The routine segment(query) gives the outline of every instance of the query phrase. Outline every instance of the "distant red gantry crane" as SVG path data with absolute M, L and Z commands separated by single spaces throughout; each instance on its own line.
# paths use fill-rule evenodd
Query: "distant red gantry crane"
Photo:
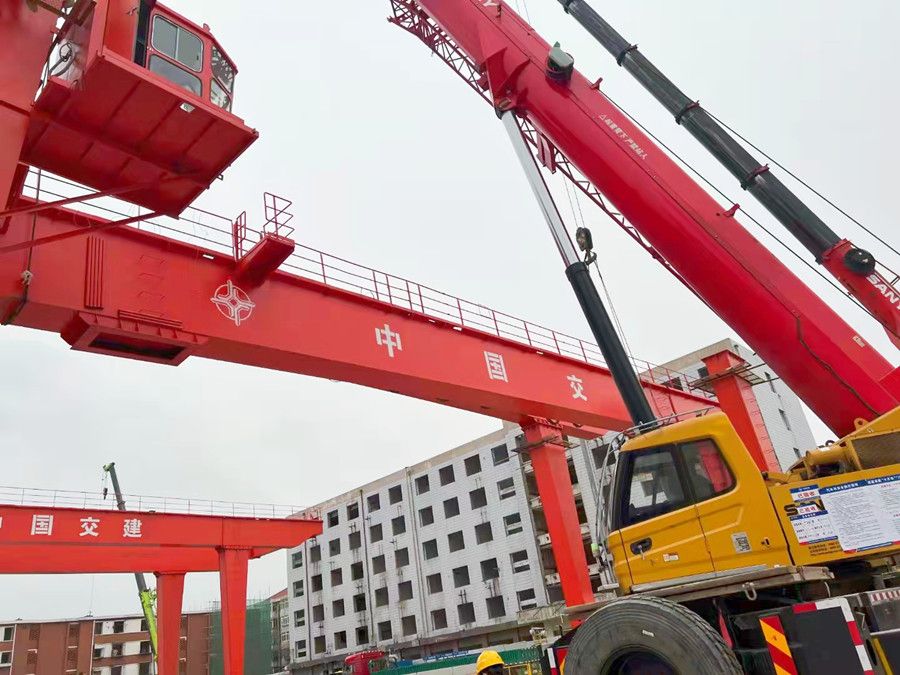
M 583 604 L 593 599 L 566 463 L 563 433 L 590 437 L 631 424 L 610 374 L 591 345 L 397 278 L 297 247 L 288 234 L 286 203 L 268 197 L 266 225 L 255 242 L 244 215 L 229 226 L 227 249 L 123 226 L 178 215 L 257 137 L 231 110 L 236 69 L 209 30 L 150 0 L 110 0 L 32 3 L 35 12 L 16 0 L 2 0 L 0 52 L 16 56 L 0 60 L 0 243 L 0 322 L 58 332 L 74 349 L 174 365 L 193 355 L 353 382 L 522 423 L 532 457 L 567 604 Z M 492 0 L 392 0 L 393 22 L 424 41 L 501 114 L 514 115 L 537 159 L 550 171 L 561 171 L 742 336 L 838 435 L 898 405 L 899 372 L 738 223 L 733 205 L 718 205 L 567 62 L 551 59 L 551 46 L 505 4 Z M 709 360 L 710 382 L 761 468 L 771 461 L 771 448 L 754 413 L 742 365 L 726 354 Z M 707 396 L 673 387 L 673 378 L 648 365 L 642 382 L 657 418 L 715 405 Z M 140 213 L 112 219 L 87 214 L 85 202 L 112 195 L 140 206 Z M 51 187 L 68 179 L 91 189 L 76 196 Z

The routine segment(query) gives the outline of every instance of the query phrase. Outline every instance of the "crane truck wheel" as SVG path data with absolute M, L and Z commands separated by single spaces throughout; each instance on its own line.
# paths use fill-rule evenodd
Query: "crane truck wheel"
M 578 675 L 634 675 L 650 673 L 657 675 L 738 675 L 743 672 L 731 650 L 709 624 L 696 614 L 678 604 L 657 597 L 625 597 L 611 602 L 590 616 L 577 630 L 566 655 L 565 664 L 566 673 Z

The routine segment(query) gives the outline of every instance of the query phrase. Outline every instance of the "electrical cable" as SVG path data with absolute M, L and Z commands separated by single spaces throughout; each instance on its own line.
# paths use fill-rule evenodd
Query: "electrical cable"
M 798 260 L 839 293 L 843 297 L 848 299 L 858 308 L 880 323 L 879 319 L 850 294 L 782 240 L 745 209 L 740 207 L 741 211 L 754 223 Z M 604 97 L 645 133 L 663 148 L 674 158 L 692 173 L 699 178 L 724 199 L 733 204 L 738 204 L 732 199 L 645 126 L 605 93 L 603 93 Z
M 864 231 L 890 250 L 900 257 L 900 251 L 886 241 L 821 192 L 743 135 L 728 124 L 704 108 L 707 113 L 714 120 L 734 135 L 759 153 L 833 208 L 858 226 Z

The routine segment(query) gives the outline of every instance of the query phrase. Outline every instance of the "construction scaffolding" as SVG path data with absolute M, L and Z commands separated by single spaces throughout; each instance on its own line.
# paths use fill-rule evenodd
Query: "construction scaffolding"
M 271 672 L 273 652 L 272 617 L 272 602 L 268 599 L 249 599 L 247 605 L 244 671 L 245 675 L 258 675 Z M 210 606 L 210 636 L 209 675 L 224 675 L 224 662 L 221 607 L 217 601 Z

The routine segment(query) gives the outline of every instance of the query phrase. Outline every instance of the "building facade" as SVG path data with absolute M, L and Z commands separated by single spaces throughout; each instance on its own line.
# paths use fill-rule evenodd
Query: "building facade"
M 288 552 L 288 616 L 292 673 L 333 673 L 349 654 L 368 649 L 383 649 L 411 659 L 442 653 L 528 641 L 530 627 L 519 618 L 563 599 L 531 461 L 518 427 L 506 424 L 498 431 L 326 501 L 313 509 L 323 520 L 323 534 Z M 609 486 L 600 484 L 609 437 L 592 441 L 571 440 L 566 454 L 591 577 L 596 590 L 616 583 L 594 557 L 600 501 Z M 795 396 L 762 364 L 761 384 L 753 388 L 780 461 L 786 467 L 801 450 L 813 447 L 812 435 Z M 730 348 L 756 366 L 752 353 L 728 340 L 665 365 L 682 373 L 680 386 L 704 377 L 702 357 Z
M 270 597 L 271 607 L 272 635 L 272 673 L 282 672 L 290 665 L 290 625 L 289 618 L 290 614 L 288 593 L 286 589 Z
M 140 616 L 88 618 L 41 622 L 0 622 L 0 675 L 149 675 L 154 672 L 150 639 L 145 620 Z M 184 675 L 207 675 L 209 664 L 209 615 L 205 613 L 189 613 L 182 616 L 181 633 L 180 673 Z

